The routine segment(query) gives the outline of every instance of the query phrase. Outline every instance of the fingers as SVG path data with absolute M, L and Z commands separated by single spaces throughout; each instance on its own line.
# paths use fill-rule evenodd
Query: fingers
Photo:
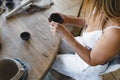
M 53 21 L 52 22 L 51 20 L 50 25 L 56 28 L 57 26 L 58 28 L 58 23 L 57 23 Z
M 63 34 L 62 33 L 64 30 L 64 26 L 61 24 L 57 23 L 53 21 L 51 21 L 50 24 L 50 28 L 51 32 L 55 35 L 57 33 Z
M 56 33 L 59 33 L 59 28 L 58 30 L 59 24 L 53 21 L 50 23 L 50 29 L 54 36 Z
M 56 31 L 54 27 L 50 25 L 50 31 L 51 31 L 54 36 Z

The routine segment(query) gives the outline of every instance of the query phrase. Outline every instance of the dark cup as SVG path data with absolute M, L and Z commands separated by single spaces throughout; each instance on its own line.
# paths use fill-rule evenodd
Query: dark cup
M 49 22 L 54 21 L 58 23 L 62 24 L 64 20 L 63 19 L 58 13 L 52 13 L 48 19 L 49 19 Z
M 31 36 L 29 32 L 22 32 L 20 35 L 21 39 L 24 40 L 29 40 Z
M 12 1 L 8 1 L 7 3 L 6 1 L 6 6 L 10 9 L 12 9 L 14 6 L 14 2 Z

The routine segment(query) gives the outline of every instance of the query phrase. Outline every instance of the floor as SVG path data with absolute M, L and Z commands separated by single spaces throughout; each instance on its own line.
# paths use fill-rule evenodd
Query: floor
M 120 80 L 120 69 L 118 69 L 118 70 L 108 74 L 106 74 L 102 76 L 103 78 L 103 80 Z

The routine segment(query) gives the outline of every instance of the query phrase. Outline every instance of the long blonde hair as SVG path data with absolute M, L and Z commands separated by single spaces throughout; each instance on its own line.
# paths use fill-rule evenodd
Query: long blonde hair
M 119 4 L 120 6 L 120 0 L 84 0 L 83 7 L 82 5 L 81 17 L 82 17 L 87 21 L 89 21 L 92 17 L 92 19 L 96 19 L 96 16 L 102 13 L 103 17 L 102 15 L 101 23 L 103 27 L 109 18 L 110 19 L 115 22 L 120 23 L 120 9 Z

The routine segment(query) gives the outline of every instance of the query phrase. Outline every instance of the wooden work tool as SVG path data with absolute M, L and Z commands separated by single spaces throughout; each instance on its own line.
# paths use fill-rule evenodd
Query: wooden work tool
M 27 1 L 17 7 L 10 12 L 6 15 L 5 16 L 6 20 L 7 19 L 14 15 L 25 6 L 31 3 L 32 3 L 33 0 L 27 0 Z

